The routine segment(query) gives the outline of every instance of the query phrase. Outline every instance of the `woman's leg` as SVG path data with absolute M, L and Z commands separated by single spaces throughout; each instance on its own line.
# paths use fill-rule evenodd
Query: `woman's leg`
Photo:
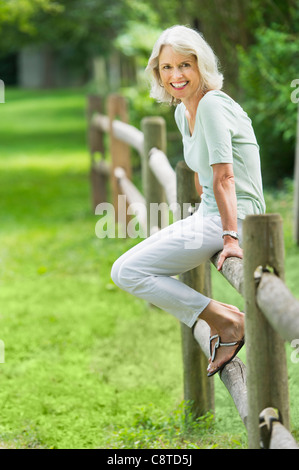
M 202 218 L 200 212 L 173 224 L 138 244 L 122 256 L 114 263 L 111 274 L 113 281 L 121 288 L 167 311 L 189 326 L 193 326 L 197 318 L 208 305 L 211 299 L 198 292 L 173 277 L 171 277 L 189 270 L 205 262 L 216 252 L 222 249 L 223 243 L 221 236 L 222 232 L 220 217 L 212 217 Z

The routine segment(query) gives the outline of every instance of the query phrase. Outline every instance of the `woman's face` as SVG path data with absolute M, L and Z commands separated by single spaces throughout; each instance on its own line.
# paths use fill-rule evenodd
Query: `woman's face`
M 193 99 L 199 98 L 201 93 L 200 91 L 201 79 L 197 64 L 196 56 L 192 55 L 183 55 L 174 51 L 171 46 L 167 45 L 162 47 L 159 58 L 159 72 L 161 80 L 161 84 L 170 95 L 186 103 Z

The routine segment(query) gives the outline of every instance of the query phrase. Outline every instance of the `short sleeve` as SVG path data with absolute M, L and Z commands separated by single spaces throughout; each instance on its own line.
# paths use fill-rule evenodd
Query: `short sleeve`
M 236 124 L 236 118 L 233 112 L 231 103 L 220 95 L 211 92 L 205 96 L 199 104 L 200 108 L 199 117 L 203 130 L 208 150 L 209 158 L 209 165 L 220 163 L 233 163 L 232 139 L 235 132 Z

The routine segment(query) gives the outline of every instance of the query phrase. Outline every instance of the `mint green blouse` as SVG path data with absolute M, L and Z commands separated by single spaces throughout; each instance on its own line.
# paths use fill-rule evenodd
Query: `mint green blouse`
M 199 181 L 203 189 L 202 204 L 203 215 L 220 215 L 213 191 L 213 174 L 212 165 L 219 163 L 232 163 L 234 174 L 237 203 L 238 218 L 244 219 L 249 214 L 259 214 L 265 212 L 265 203 L 263 193 L 260 163 L 259 147 L 249 118 L 240 105 L 222 91 L 213 90 L 205 94 L 198 104 L 194 131 L 191 137 L 188 124 L 185 114 L 186 107 L 181 102 L 175 109 L 175 119 L 183 139 L 184 158 L 188 166 L 199 175 Z

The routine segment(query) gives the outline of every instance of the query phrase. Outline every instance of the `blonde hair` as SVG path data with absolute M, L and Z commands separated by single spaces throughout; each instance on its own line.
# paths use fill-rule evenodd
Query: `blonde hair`
M 218 60 L 212 49 L 204 39 L 200 33 L 190 27 L 179 25 L 175 25 L 165 30 L 160 36 L 154 46 L 145 71 L 150 72 L 151 78 L 151 89 L 150 96 L 154 98 L 159 102 L 165 102 L 176 105 L 181 101 L 174 98 L 161 86 L 161 82 L 159 70 L 159 56 L 163 46 L 170 45 L 174 51 L 183 55 L 195 55 L 199 71 L 202 80 L 201 87 L 202 92 L 213 89 L 221 90 L 223 83 L 223 76 L 218 69 Z

